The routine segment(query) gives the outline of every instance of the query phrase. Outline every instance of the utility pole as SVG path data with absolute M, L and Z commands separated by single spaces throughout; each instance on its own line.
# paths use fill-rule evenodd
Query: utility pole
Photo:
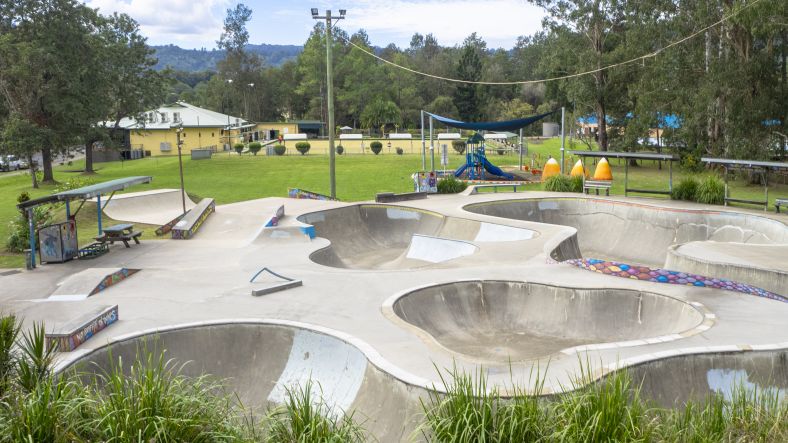
M 335 162 L 335 134 L 334 111 L 333 86 L 332 57 L 332 32 L 333 20 L 340 20 L 345 18 L 346 9 L 339 9 L 339 17 L 332 17 L 332 10 L 326 10 L 325 16 L 319 16 L 318 8 L 311 8 L 312 19 L 321 20 L 325 19 L 326 23 L 326 41 L 327 73 L 328 137 L 329 161 L 330 196 L 335 199 L 336 195 Z
M 563 106 L 561 109 L 561 149 L 560 147 L 561 157 L 560 171 L 563 175 L 564 172 L 565 152 L 565 133 L 564 129 L 565 123 L 565 109 Z

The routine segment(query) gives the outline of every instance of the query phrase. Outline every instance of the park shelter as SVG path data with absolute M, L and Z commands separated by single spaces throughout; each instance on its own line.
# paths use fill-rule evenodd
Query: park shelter
M 724 205 L 727 206 L 729 202 L 762 205 L 767 209 L 769 200 L 768 193 L 768 173 L 771 171 L 780 171 L 784 172 L 788 171 L 788 163 L 780 162 L 727 159 L 702 157 L 701 161 L 710 165 L 721 165 L 724 169 L 724 180 L 725 184 L 724 197 Z M 748 170 L 760 175 L 764 186 L 764 201 L 736 198 L 730 198 L 728 184 L 728 175 L 731 170 Z
M 151 183 L 152 176 L 134 176 L 107 181 L 92 185 L 70 190 L 31 200 L 18 204 L 17 208 L 27 213 L 30 241 L 30 266 L 34 268 L 36 251 L 35 228 L 32 214 L 33 208 L 41 205 L 61 202 L 65 203 L 67 221 L 75 218 L 77 214 L 88 199 L 96 198 L 98 231 L 98 235 L 102 235 L 102 209 L 112 198 L 117 191 L 121 191 L 138 184 Z M 71 214 L 71 201 L 82 200 L 75 213 Z M 103 206 L 101 195 L 110 194 Z
M 671 195 L 673 190 L 672 169 L 673 162 L 680 159 L 676 156 L 672 154 L 633 152 L 598 151 L 569 151 L 570 155 L 576 155 L 583 159 L 587 157 L 624 159 L 625 171 L 624 184 L 625 196 L 630 192 L 637 193 L 654 194 Z M 669 175 L 668 190 L 641 189 L 629 188 L 628 183 L 628 169 L 630 160 L 644 160 L 667 161 L 669 168 Z

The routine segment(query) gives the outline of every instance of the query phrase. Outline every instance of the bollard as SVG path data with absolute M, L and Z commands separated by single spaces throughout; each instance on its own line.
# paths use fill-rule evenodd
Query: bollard
M 26 269 L 29 270 L 33 270 L 35 267 L 33 261 L 33 257 L 31 249 L 25 249 L 24 251 L 25 255 L 25 259 Z

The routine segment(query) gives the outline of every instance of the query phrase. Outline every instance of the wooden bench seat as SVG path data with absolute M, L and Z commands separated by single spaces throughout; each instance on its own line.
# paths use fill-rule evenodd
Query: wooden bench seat
M 583 189 L 584 193 L 588 194 L 590 189 L 594 189 L 596 191 L 596 195 L 599 195 L 599 190 L 601 189 L 605 190 L 605 195 L 609 196 L 609 192 L 612 186 L 612 181 L 604 180 L 584 180 L 583 185 Z
M 123 242 L 126 248 L 130 248 L 129 241 L 133 240 L 136 244 L 140 244 L 139 238 L 142 234 L 142 231 L 133 231 L 133 232 L 114 235 L 109 235 L 105 233 L 100 236 L 95 237 L 95 240 L 100 243 L 107 243 L 114 244 L 114 242 L 119 241 Z
M 779 198 L 775 200 L 775 208 L 777 213 L 780 213 L 780 210 L 781 206 L 788 206 L 788 199 L 781 199 Z

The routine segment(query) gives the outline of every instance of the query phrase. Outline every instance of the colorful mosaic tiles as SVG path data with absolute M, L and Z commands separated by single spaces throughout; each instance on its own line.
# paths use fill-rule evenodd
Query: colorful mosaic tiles
M 725 279 L 714 278 L 681 272 L 649 267 L 595 259 L 571 259 L 563 262 L 591 271 L 613 276 L 640 280 L 644 281 L 720 289 L 738 292 L 772 299 L 788 303 L 788 298 L 750 285 Z

